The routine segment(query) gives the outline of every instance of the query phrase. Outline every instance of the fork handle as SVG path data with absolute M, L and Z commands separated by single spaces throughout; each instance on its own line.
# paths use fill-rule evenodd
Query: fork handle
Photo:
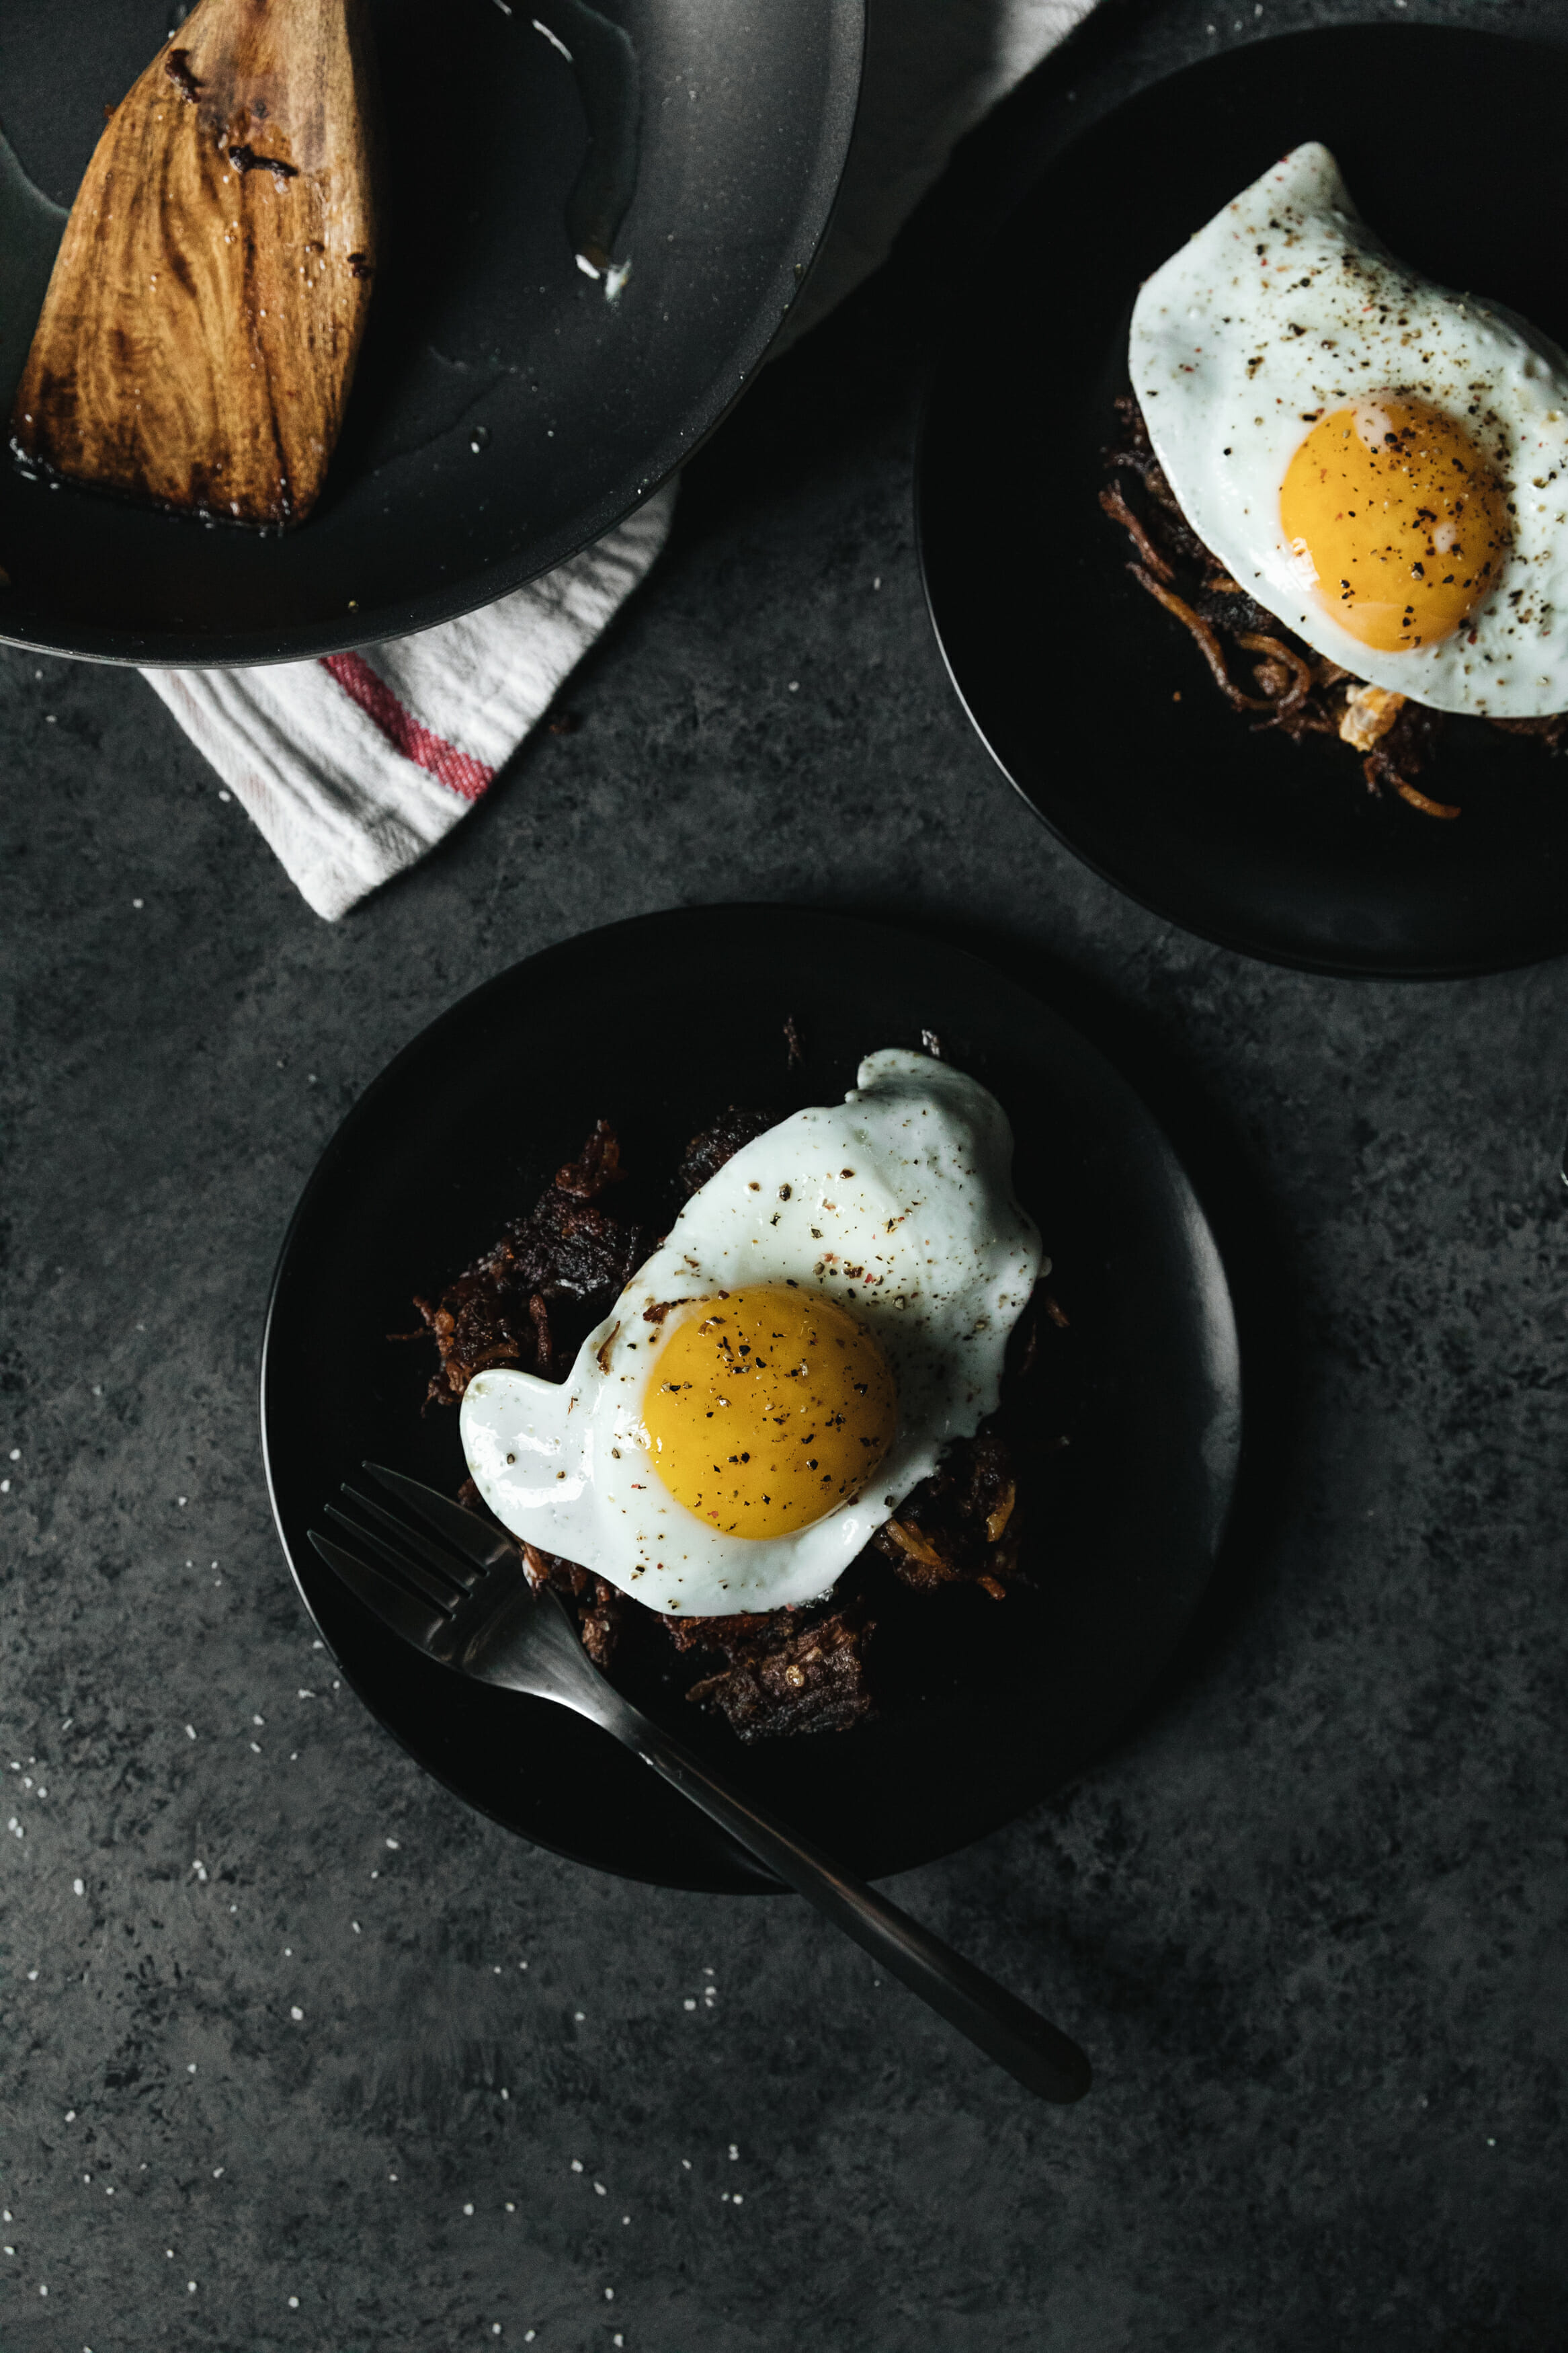
M 828 1856 L 717 1778 L 704 1763 L 638 1712 L 628 1706 L 610 1727 L 664 1778 L 713 1819 L 966 2037 L 1039 2097 L 1069 2104 L 1086 2094 L 1091 2080 L 1090 2062 L 1072 2040 L 865 1883 L 850 1875 Z

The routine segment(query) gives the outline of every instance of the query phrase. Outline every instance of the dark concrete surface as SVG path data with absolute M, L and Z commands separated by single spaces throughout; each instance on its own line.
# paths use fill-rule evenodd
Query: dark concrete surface
M 897 287 L 874 287 L 770 375 L 691 472 L 669 555 L 569 691 L 580 732 L 539 738 L 436 858 L 336 928 L 319 923 L 137 678 L 0 652 L 5 912 L 4 1811 L 1 2345 L 6 2353 L 136 2353 L 147 2347 L 448 2353 L 487 2346 L 658 2353 L 1547 2353 L 1565 2343 L 1564 2166 L 1564 1200 L 1555 1168 L 1568 1093 L 1568 967 L 1426 987 L 1322 980 L 1239 961 L 1142 913 L 1060 851 L 991 768 L 950 692 L 923 616 L 910 524 L 913 362 Z M 793 1900 L 720 1900 L 623 1885 L 522 1847 L 421 1778 L 313 1650 L 268 1517 L 253 1379 L 269 1271 L 292 1202 L 342 1111 L 409 1035 L 477 982 L 543 944 L 643 909 L 746 896 L 847 905 L 953 934 L 1039 970 L 1245 1173 L 1278 1240 L 1289 1442 L 1222 1609 L 1161 1707 L 1079 1785 L 978 1847 L 898 1883 L 899 1898 L 1083 2037 L 1100 2078 L 1076 2111 L 1035 2106 Z

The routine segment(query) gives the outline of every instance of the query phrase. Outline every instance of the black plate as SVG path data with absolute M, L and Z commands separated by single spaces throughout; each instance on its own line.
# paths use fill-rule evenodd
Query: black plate
M 27 481 L 0 457 L 0 560 L 15 585 L 0 594 L 0 630 L 14 642 L 100 659 L 162 664 L 241 664 L 318 655 L 450 619 L 553 566 L 628 513 L 710 429 L 754 370 L 812 260 L 836 195 L 858 94 L 864 0 L 713 7 L 696 0 L 604 0 L 597 41 L 586 0 L 371 0 L 387 116 L 384 243 L 361 368 L 322 501 L 305 527 L 280 540 L 145 512 L 86 491 Z M 68 207 L 104 120 L 183 13 L 167 0 L 5 0 L 0 9 L 0 124 L 42 195 Z M 0 383 L 6 414 L 47 278 L 49 250 L 8 207 L 0 171 Z M 593 174 L 580 74 L 616 39 L 605 16 L 631 37 L 639 83 L 635 153 L 619 66 L 584 86 L 605 120 Z M 616 179 L 636 176 L 612 252 L 633 270 L 615 302 L 577 268 L 574 246 L 616 216 Z M 572 65 L 532 26 L 536 15 L 576 49 Z
M 1074 50 L 1043 70 L 1002 134 L 1037 176 L 1001 233 L 933 375 L 919 465 L 920 534 L 930 608 L 955 686 L 994 759 L 1059 838 L 1100 872 L 1157 912 L 1221 944 L 1279 962 L 1346 974 L 1447 976 L 1528 963 L 1568 948 L 1568 765 L 1476 720 L 1455 721 L 1424 786 L 1464 812 L 1450 823 L 1367 795 L 1356 759 L 1339 744 L 1253 734 L 1214 692 L 1190 639 L 1126 575 L 1127 543 L 1096 507 L 1114 393 L 1125 385 L 1126 324 L 1140 281 L 1282 151 L 1310 137 L 1330 145 L 1364 216 L 1398 255 L 1441 282 L 1501 298 L 1560 341 L 1568 341 L 1568 16 L 1534 7 L 1510 11 L 1544 37 L 1526 41 L 1463 27 L 1497 19 L 1494 7 L 1444 7 L 1444 24 L 1356 22 L 1367 7 L 1319 6 L 1320 27 L 1268 37 L 1247 8 L 1245 41 L 1216 56 L 1215 12 L 1176 0 L 1120 57 Z M 1432 161 L 1431 124 L 1463 120 L 1463 151 Z
M 397 1641 L 336 1583 L 305 1539 L 340 1481 L 369 1455 L 455 1490 L 464 1474 L 455 1411 L 419 1411 L 432 1353 L 383 1337 L 408 1327 L 412 1294 L 439 1287 L 492 1240 L 603 1114 L 616 1122 L 633 1169 L 671 1171 L 686 1140 L 731 1102 L 776 1110 L 842 1097 L 864 1052 L 937 1030 L 950 1057 L 993 1086 L 1015 1124 L 1018 1190 L 1041 1224 L 1072 1319 L 1052 1373 L 1069 1450 L 1051 1461 L 1034 1513 L 1028 1557 L 1038 1586 L 995 1603 L 972 1587 L 908 1605 L 889 1630 L 909 1686 L 880 1719 L 847 1733 L 743 1746 L 653 1675 L 634 1694 L 782 1813 L 865 1873 L 878 1875 L 937 1857 L 1008 1820 L 1087 1761 L 1145 1698 L 1207 1582 L 1234 1490 L 1240 1433 L 1239 1369 L 1232 1303 L 1215 1240 L 1173 1148 L 1133 1092 L 1096 1050 L 1037 1001 L 962 952 L 837 915 L 755 907 L 680 910 L 620 924 L 531 957 L 462 1001 L 404 1050 L 347 1117 L 310 1181 L 285 1240 L 269 1311 L 261 1379 L 264 1446 L 277 1524 L 306 1605 L 354 1689 L 420 1762 L 468 1800 L 539 1843 L 626 1875 L 700 1889 L 754 1888 L 758 1877 L 716 1830 L 605 1736 L 551 1705 L 462 1681 Z M 805 1067 L 790 1073 L 782 1032 L 792 1015 L 805 1045 Z

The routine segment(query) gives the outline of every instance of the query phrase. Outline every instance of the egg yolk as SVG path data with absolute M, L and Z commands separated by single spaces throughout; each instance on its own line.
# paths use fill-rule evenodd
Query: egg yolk
M 1423 398 L 1381 393 L 1329 414 L 1316 423 L 1291 459 L 1281 491 L 1280 519 L 1287 540 L 1321 602 L 1352 637 L 1379 651 L 1408 650 L 1438 641 L 1458 630 L 1496 587 L 1510 535 L 1505 488 L 1463 427 Z
M 655 1363 L 642 1409 L 645 1437 L 664 1484 L 679 1502 L 726 1535 L 754 1538 L 778 1537 L 805 1527 L 858 1495 L 885 1457 L 897 1424 L 897 1394 L 892 1374 L 875 1338 L 850 1313 L 820 1294 L 792 1286 L 760 1286 L 700 1302 L 674 1325 Z

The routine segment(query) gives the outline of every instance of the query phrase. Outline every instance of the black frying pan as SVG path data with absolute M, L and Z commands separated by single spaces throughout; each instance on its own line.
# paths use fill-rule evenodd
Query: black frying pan
M 865 0 L 373 0 L 387 121 L 387 238 L 358 377 L 324 496 L 309 523 L 280 540 L 144 512 L 90 492 L 26 480 L 0 456 L 0 636 L 43 649 L 142 664 L 239 664 L 309 657 L 428 626 L 472 609 L 556 565 L 611 527 L 689 455 L 747 382 L 802 283 L 828 219 L 854 121 Z M 0 152 L 0 386 L 7 411 L 46 280 L 51 244 L 105 118 L 184 13 L 166 0 L 5 0 L 0 8 L 0 123 L 22 173 Z M 631 270 L 613 301 L 576 256 L 605 251 Z

